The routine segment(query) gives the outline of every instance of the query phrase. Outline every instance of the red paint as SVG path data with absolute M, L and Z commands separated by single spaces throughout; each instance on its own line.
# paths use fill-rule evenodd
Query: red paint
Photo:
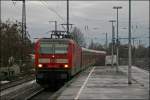
M 70 40 L 67 41 L 69 42 L 68 46 L 69 44 L 67 54 L 39 54 L 40 42 L 39 41 L 41 40 L 38 40 L 35 45 L 35 66 L 37 67 L 39 63 L 38 60 L 40 58 L 48 58 L 52 60 L 50 61 L 54 61 L 54 63 L 40 63 L 43 64 L 43 68 L 63 68 L 65 64 L 68 64 L 69 66 L 69 68 L 71 68 L 73 64 L 72 63 L 72 56 L 73 56 L 72 52 L 73 48 L 72 45 L 74 45 L 74 41 Z M 68 59 L 68 63 L 55 63 L 55 58 L 56 59 Z

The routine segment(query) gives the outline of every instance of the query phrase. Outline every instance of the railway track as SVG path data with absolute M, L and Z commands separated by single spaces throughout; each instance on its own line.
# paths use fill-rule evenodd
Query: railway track
M 80 78 L 80 76 L 85 74 L 85 72 L 83 73 L 79 73 L 69 81 L 67 82 L 63 85 L 59 87 L 56 87 L 58 88 L 54 91 L 52 91 L 48 89 L 47 90 L 43 89 L 40 91 L 40 90 L 32 94 L 25 98 L 27 99 L 24 100 L 53 100 L 57 99 L 58 96 L 69 86 L 70 86 L 70 84 L 74 82 L 79 76 Z M 87 70 L 91 70 L 89 69 L 91 68 L 87 69 Z
M 17 85 L 8 88 L 6 89 L 1 90 L 0 97 L 1 100 L 34 100 L 39 99 L 37 100 L 42 99 L 46 99 L 48 98 L 56 92 L 56 91 L 53 90 L 53 91 L 46 89 L 42 88 L 41 86 L 37 84 L 35 80 L 31 80 L 33 81 L 23 83 L 16 86 Z M 57 87 L 58 90 L 60 87 Z
M 26 89 L 19 93 L 18 93 L 10 98 L 10 99 L 17 100 L 28 100 L 36 95 L 37 95 L 45 90 L 39 86 L 33 86 L 35 87 L 31 87 Z
M 38 90 L 26 97 L 25 100 L 30 100 L 45 90 L 42 88 Z
M 25 96 L 27 97 L 23 100 L 42 100 L 53 99 L 59 95 L 59 93 L 61 93 L 66 87 L 68 85 L 73 81 L 71 79 L 70 81 L 63 85 L 61 85 L 57 87 L 54 89 L 55 88 L 52 89 L 48 88 L 46 89 L 42 88 L 33 92 L 32 94 Z
M 19 85 L 8 88 L 1 91 L 0 96 L 1 100 L 8 100 L 15 99 L 15 100 L 19 98 L 19 99 L 25 97 L 23 96 L 28 96 L 25 94 L 29 94 L 28 95 L 33 92 L 40 89 L 41 87 L 37 84 L 36 84 L 35 80 L 31 80 L 33 81 L 26 82 Z
M 39 90 L 30 95 L 23 100 L 46 100 L 50 97 L 56 92 L 52 91 L 54 92 L 48 90 L 43 89 Z
M 39 100 L 43 99 L 41 100 L 50 99 L 56 99 L 65 88 L 67 88 L 71 83 L 75 81 L 76 78 L 80 77 L 81 74 L 83 75 L 83 73 L 79 73 L 78 75 L 77 75 L 69 81 L 62 85 L 58 87 L 54 90 L 46 89 L 42 88 L 41 86 L 37 84 L 35 80 L 29 81 L 31 82 L 26 82 L 16 86 L 12 87 L 2 90 L 0 96 L 1 100 Z
M 33 80 L 35 77 L 36 76 L 32 75 L 28 76 L 30 75 L 22 77 L 21 77 L 16 80 L 14 80 L 8 83 L 4 84 L 0 84 L 0 91 L 2 91 L 9 88 L 22 84 L 29 81 Z

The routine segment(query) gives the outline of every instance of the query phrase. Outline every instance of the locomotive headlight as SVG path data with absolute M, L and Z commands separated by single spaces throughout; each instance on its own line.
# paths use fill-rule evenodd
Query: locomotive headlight
M 64 68 L 68 68 L 69 67 L 66 63 L 64 66 Z
M 42 64 L 38 64 L 39 69 L 40 68 L 44 66 Z
M 54 56 L 53 54 L 52 58 L 56 57 Z

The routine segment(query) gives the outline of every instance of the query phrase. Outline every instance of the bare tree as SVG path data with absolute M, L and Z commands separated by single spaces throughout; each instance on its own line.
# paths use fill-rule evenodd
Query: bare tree
M 24 54 L 26 58 L 27 57 L 29 53 L 30 53 L 32 49 L 30 47 L 31 42 L 28 37 L 24 37 L 27 38 L 24 40 L 28 41 L 26 43 L 26 48 L 25 46 L 23 42 L 22 43 L 21 27 L 21 23 L 17 21 L 16 22 L 12 22 L 9 20 L 5 21 L 7 22 L 1 23 L 1 38 L 0 36 L 1 44 L 1 54 L 2 60 L 1 62 L 3 66 L 7 66 L 8 65 L 8 61 L 9 57 L 13 56 L 16 60 L 21 58 L 22 54 L 22 53 L 21 48 L 23 47 L 26 52 L 22 52 L 24 53 L 23 56 Z
M 76 27 L 74 27 L 73 32 L 72 30 L 71 34 L 73 38 L 80 46 L 85 47 L 86 45 L 83 33 L 82 34 L 81 30 Z
M 92 43 L 90 43 L 88 48 L 90 49 L 99 50 L 105 50 L 103 46 L 99 43 L 94 43 L 92 39 L 91 42 Z

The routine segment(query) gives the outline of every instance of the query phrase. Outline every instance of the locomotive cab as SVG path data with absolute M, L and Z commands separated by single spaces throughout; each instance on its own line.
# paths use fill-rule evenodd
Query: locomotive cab
M 65 81 L 69 79 L 70 77 L 71 70 L 70 70 L 72 66 L 72 58 L 71 60 L 72 52 L 72 44 L 73 42 L 68 39 L 42 39 L 38 41 L 35 48 L 35 57 L 36 75 L 36 79 L 37 83 L 41 84 L 41 85 L 45 83 L 57 83 L 54 81 Z

